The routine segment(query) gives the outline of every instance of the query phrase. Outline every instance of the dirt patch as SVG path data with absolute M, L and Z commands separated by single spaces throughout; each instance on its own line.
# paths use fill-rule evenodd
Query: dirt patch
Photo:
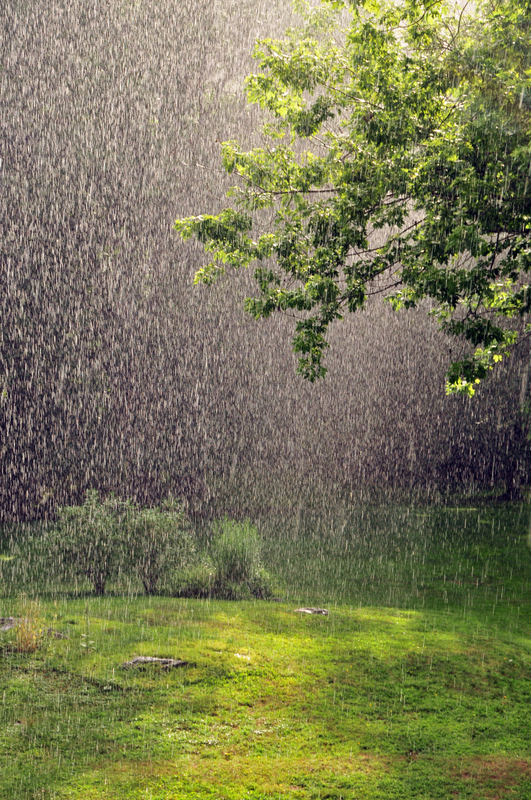
M 531 760 L 505 757 L 486 757 L 472 759 L 458 774 L 459 779 L 467 783 L 472 783 L 482 788 L 482 796 L 487 800 L 503 800 L 509 796 L 522 797 L 524 796 L 516 790 L 521 784 L 531 782 Z

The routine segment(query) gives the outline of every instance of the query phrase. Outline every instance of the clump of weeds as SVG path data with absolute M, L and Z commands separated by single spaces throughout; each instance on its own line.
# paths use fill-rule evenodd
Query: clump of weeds
M 32 654 L 43 646 L 46 630 L 41 605 L 38 600 L 28 598 L 26 594 L 20 594 L 12 618 L 13 626 L 0 644 L 1 650 L 25 654 Z

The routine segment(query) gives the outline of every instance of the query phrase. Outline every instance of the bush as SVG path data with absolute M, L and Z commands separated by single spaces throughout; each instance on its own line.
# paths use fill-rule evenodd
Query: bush
M 181 567 L 190 561 L 194 552 L 193 540 L 186 528 L 186 517 L 182 506 L 177 503 L 171 503 L 155 509 L 142 509 L 130 500 L 122 500 L 111 495 L 104 500 L 100 500 L 99 493 L 94 490 L 88 491 L 82 506 L 60 508 L 57 528 L 43 538 L 43 545 L 46 549 L 45 559 L 55 574 L 67 579 L 77 575 L 85 576 L 92 584 L 97 595 L 103 595 L 108 580 L 128 572 L 135 572 L 140 578 L 148 595 L 154 593 L 162 576 L 172 568 Z
M 195 553 L 195 549 L 192 538 L 187 528 L 187 520 L 183 507 L 179 504 L 165 504 L 162 508 L 141 509 L 134 515 L 131 528 L 131 556 L 137 573 L 141 579 L 147 594 L 155 594 L 160 578 L 173 570 L 180 570 L 191 564 Z
M 214 581 L 214 569 L 212 563 L 207 557 L 203 557 L 199 562 L 179 571 L 175 577 L 174 585 L 172 591 L 175 596 L 191 598 L 204 599 L 212 596 Z
M 248 583 L 249 589 L 252 596 L 258 599 L 270 599 L 273 595 L 273 591 L 269 574 L 264 568 L 259 568 L 253 577 Z
M 46 549 L 45 559 L 54 574 L 66 579 L 81 575 L 86 577 L 92 584 L 97 595 L 103 595 L 107 581 L 118 574 L 123 564 L 128 536 L 128 529 L 131 523 L 135 508 L 133 502 L 120 500 L 112 495 L 101 502 L 97 490 L 91 490 L 86 493 L 85 501 L 82 506 L 64 507 L 59 510 L 57 527 L 42 539 L 42 545 Z
M 256 530 L 249 520 L 239 523 L 226 518 L 216 525 L 217 537 L 214 542 L 212 550 L 212 560 L 214 568 L 213 595 L 227 599 L 242 599 L 253 597 L 265 599 L 272 595 L 270 578 L 263 566 L 261 558 L 261 543 Z

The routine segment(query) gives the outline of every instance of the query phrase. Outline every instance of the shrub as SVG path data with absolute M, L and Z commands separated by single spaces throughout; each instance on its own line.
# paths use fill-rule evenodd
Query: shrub
M 252 596 L 264 599 L 272 595 L 269 574 L 264 569 L 261 558 L 261 543 L 256 530 L 249 520 L 239 523 L 226 518 L 216 525 L 217 537 L 214 542 L 212 550 L 212 559 L 214 570 L 213 595 L 227 599 L 244 599 Z
M 207 598 L 212 596 L 214 581 L 214 569 L 210 560 L 205 555 L 199 561 L 180 571 L 176 574 L 172 592 L 175 596 L 202 599 Z
M 45 559 L 55 574 L 67 579 L 75 575 L 83 575 L 91 582 L 97 595 L 103 595 L 107 581 L 119 572 L 123 563 L 128 534 L 135 508 L 134 504 L 129 501 L 123 501 L 111 495 L 102 502 L 96 490 L 91 490 L 86 493 L 85 501 L 82 506 L 64 507 L 59 510 L 57 527 L 43 538 L 42 544 L 46 549 Z
M 46 549 L 45 559 L 56 574 L 68 579 L 75 575 L 85 576 L 92 584 L 97 595 L 103 595 L 109 579 L 128 572 L 135 572 L 140 578 L 148 595 L 154 593 L 162 576 L 172 568 L 181 567 L 190 561 L 194 552 L 193 542 L 186 528 L 186 516 L 181 505 L 177 503 L 169 503 L 155 509 L 142 509 L 130 500 L 122 500 L 112 495 L 101 501 L 97 490 L 87 491 L 84 505 L 60 509 L 57 526 L 49 535 L 43 538 L 43 545 Z
M 186 515 L 181 504 L 167 504 L 160 508 L 140 509 L 134 515 L 130 533 L 131 558 L 138 575 L 141 579 L 147 594 L 154 594 L 161 578 L 172 570 L 181 570 L 192 563 L 195 552 L 193 541 L 188 529 Z
M 249 589 L 252 596 L 258 599 L 268 599 L 272 597 L 273 593 L 270 575 L 264 568 L 259 568 L 248 583 Z

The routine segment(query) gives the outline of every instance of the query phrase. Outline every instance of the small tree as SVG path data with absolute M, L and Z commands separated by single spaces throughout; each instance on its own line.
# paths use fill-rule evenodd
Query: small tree
M 297 317 L 293 349 L 299 356 L 298 372 L 311 381 L 325 375 L 323 360 L 329 324 L 363 307 L 369 295 L 383 293 L 395 308 L 411 308 L 428 298 L 430 311 L 445 332 L 468 343 L 468 353 L 449 368 L 447 390 L 474 394 L 476 384 L 530 331 L 525 319 L 531 310 L 531 295 L 526 282 L 531 266 L 531 4 L 525 0 L 480 0 L 475 4 L 430 0 L 335 0 L 307 9 L 302 29 L 289 31 L 285 41 L 258 41 L 255 54 L 262 72 L 247 78 L 248 99 L 270 113 L 263 130 L 266 144 L 247 153 L 234 141 L 222 144 L 224 168 L 240 180 L 229 192 L 236 204 L 215 216 L 205 215 L 177 221 L 175 227 L 185 239 L 195 235 L 213 258 L 196 276 L 196 282 L 211 283 L 227 269 L 258 263 L 254 273 L 259 296 L 246 299 L 246 310 L 258 319 L 279 312 Z
M 67 577 L 72 574 L 85 576 L 92 584 L 97 595 L 103 595 L 107 581 L 118 574 L 122 568 L 126 557 L 126 546 L 129 540 L 136 508 L 131 501 L 123 501 L 111 495 L 106 500 L 100 501 L 98 490 L 88 490 L 84 503 L 80 506 L 60 508 L 57 527 L 42 541 L 46 551 L 46 559 L 52 569 Z

